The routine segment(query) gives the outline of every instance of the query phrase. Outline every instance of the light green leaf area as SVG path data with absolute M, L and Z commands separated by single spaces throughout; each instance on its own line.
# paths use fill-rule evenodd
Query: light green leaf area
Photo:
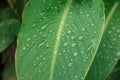
M 16 68 L 18 80 L 35 80 L 33 79 L 40 80 L 83 80 L 85 77 L 93 60 L 100 41 L 103 30 L 104 14 L 103 4 L 101 0 L 79 0 L 81 1 L 75 0 L 30 0 L 25 9 L 23 15 L 23 22 L 18 38 L 16 57 Z
M 120 25 L 119 27 L 120 23 L 120 4 L 119 0 L 105 0 L 106 8 L 106 22 L 104 28 L 105 26 L 105 30 L 103 35 L 102 40 L 101 42 L 98 50 L 94 61 L 86 78 L 86 80 L 105 80 L 105 79 L 110 73 L 115 66 L 118 61 L 120 58 Z

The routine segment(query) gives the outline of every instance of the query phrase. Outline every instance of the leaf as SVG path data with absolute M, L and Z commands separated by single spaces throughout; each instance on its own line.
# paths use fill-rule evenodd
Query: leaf
M 35 80 L 33 79 L 40 80 L 82 80 L 84 79 L 93 60 L 100 41 L 102 33 L 104 19 L 103 4 L 101 0 L 91 0 L 87 1 L 83 0 L 80 2 L 76 0 L 39 0 L 41 1 L 35 0 L 30 0 L 27 5 L 24 11 L 23 16 L 23 23 L 18 38 L 16 57 L 16 67 L 18 80 Z
M 120 59 L 116 66 L 113 70 L 111 74 L 110 74 L 106 80 L 119 80 L 120 78 Z
M 105 80 L 105 79 L 110 73 L 120 58 L 120 25 L 119 27 L 120 23 L 120 5 L 118 0 L 105 0 L 106 8 L 106 22 L 104 28 L 105 26 L 105 30 L 103 35 L 102 40 L 101 42 L 98 50 L 94 61 L 86 78 L 86 80 Z
M 15 6 L 14 6 L 16 2 L 16 0 L 7 0 L 8 3 L 13 10 Z
M 19 15 L 21 16 L 25 5 L 28 0 L 16 0 L 16 5 Z
M 6 7 L 4 8 L 0 8 L 1 9 L 0 14 L 0 21 L 12 19 L 16 19 L 15 18 L 14 14 L 10 8 Z
M 20 23 L 15 20 L 7 20 L 9 21 L 4 21 L 0 22 L 0 52 L 7 48 L 14 40 L 16 37 L 19 30 L 20 24 Z
M 1 9 L 0 16 L 0 52 L 1 52 L 7 48 L 15 39 L 16 37 L 20 27 L 20 23 L 19 23 L 17 19 L 16 21 L 14 14 L 10 8 L 6 7 L 7 8 L 0 8 Z
M 12 62 L 9 63 L 5 68 L 4 75 L 3 76 L 3 80 L 17 80 L 15 70 L 15 65 L 13 59 Z

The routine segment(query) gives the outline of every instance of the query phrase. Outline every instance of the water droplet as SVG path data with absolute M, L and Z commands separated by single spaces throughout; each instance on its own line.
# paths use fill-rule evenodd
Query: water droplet
M 35 23 L 31 26 L 34 27 L 36 26 L 36 23 Z
M 118 34 L 120 31 L 118 28 L 117 30 Z
M 59 53 L 59 57 L 61 54 L 62 53 Z
M 79 40 L 83 39 L 83 36 L 79 36 Z
M 38 64 L 34 63 L 33 66 L 36 66 Z
M 75 52 L 74 51 L 73 56 L 77 56 L 78 54 L 79 53 Z
M 113 48 L 110 44 L 109 48 Z
M 118 53 L 115 55 L 120 56 L 120 52 L 116 52 Z
M 62 45 L 65 46 L 69 45 L 68 44 L 68 42 L 66 42 Z
M 85 31 L 85 28 L 82 28 L 82 31 Z
M 91 25 L 92 26 L 94 26 L 93 22 Z
M 37 35 L 33 35 L 33 37 L 37 37 Z
M 70 60 L 73 61 L 73 59 Z
M 65 57 L 65 59 L 68 59 L 68 57 Z
M 3 45 L 5 42 L 5 40 L 2 40 Z
M 40 12 L 40 16 L 43 16 L 44 14 L 44 12 Z
M 87 14 L 86 17 L 89 17 L 91 15 Z
M 76 46 L 76 43 L 72 43 L 71 46 L 74 47 Z
M 71 32 L 71 30 L 68 30 L 68 34 L 72 33 Z
M 83 52 L 85 51 L 81 51 L 81 54 L 85 53 Z
M 43 60 L 46 60 L 46 58 L 43 58 Z
M 47 26 L 44 25 L 44 27 L 43 25 L 41 29 L 44 30 Z
M 105 43 L 104 45 L 103 43 L 103 47 L 106 47 Z
M 63 64 L 62 68 L 66 67 L 64 66 Z
M 78 78 L 77 74 L 75 77 L 76 78 Z
M 25 48 L 27 47 L 23 47 L 23 50 L 27 49 Z
M 39 29 L 37 29 L 36 32 L 39 32 Z
M 111 34 L 113 32 L 109 30 L 108 33 Z
M 39 60 L 39 57 L 37 57 L 36 60 Z
M 73 64 L 74 63 L 69 63 L 68 65 L 70 68 Z
M 75 39 L 75 36 L 72 36 L 71 39 Z
M 30 41 L 32 39 L 30 38 L 29 38 L 25 41 Z

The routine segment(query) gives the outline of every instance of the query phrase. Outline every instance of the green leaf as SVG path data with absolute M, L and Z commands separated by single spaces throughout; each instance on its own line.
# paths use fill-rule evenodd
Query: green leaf
M 0 8 L 1 9 L 0 14 L 0 52 L 1 52 L 5 49 L 13 42 L 16 37 L 20 27 L 20 23 L 19 23 L 17 19 L 16 21 L 14 14 L 11 9 L 7 7 L 2 7 L 4 8 Z
M 35 80 L 33 79 L 40 80 L 82 80 L 84 79 L 93 60 L 100 41 L 102 33 L 104 18 L 104 13 L 103 4 L 101 0 L 81 0 L 81 3 L 77 0 L 30 0 L 27 5 L 24 11 L 23 16 L 23 22 L 18 38 L 16 57 L 16 67 L 18 80 Z
M 15 67 L 15 63 L 13 59 L 8 65 L 6 65 L 3 76 L 3 80 L 17 80 L 16 76 Z
M 120 78 L 120 60 L 119 60 L 116 66 L 113 70 L 111 74 L 110 74 L 106 80 L 119 80 Z
M 105 26 L 105 29 L 102 39 L 101 43 L 98 50 L 94 61 L 86 78 L 86 80 L 105 80 L 105 79 L 110 73 L 120 58 L 120 25 L 119 27 L 120 23 L 120 4 L 119 0 L 105 0 L 106 10 L 106 22 L 104 28 Z
M 17 0 L 7 0 L 8 3 L 11 8 L 14 9 L 16 1 Z
M 25 5 L 28 0 L 16 0 L 16 5 L 19 15 L 21 16 Z
M 0 21 L 12 19 L 15 19 L 14 13 L 13 12 L 10 8 L 6 7 L 4 8 L 0 8 L 1 9 L 0 14 Z
M 14 40 L 16 37 L 19 30 L 20 24 L 18 21 L 14 20 L 7 20 L 5 21 L 1 21 L 0 24 L 0 52 L 7 48 Z

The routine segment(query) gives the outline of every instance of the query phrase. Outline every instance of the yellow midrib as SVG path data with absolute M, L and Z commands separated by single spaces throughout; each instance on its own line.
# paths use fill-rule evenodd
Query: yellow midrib
M 58 29 L 56 36 L 56 40 L 54 41 L 56 41 L 54 47 L 52 58 L 50 72 L 50 80 L 53 80 L 54 67 L 55 67 L 56 58 L 58 51 L 59 46 L 61 37 L 62 36 L 62 32 L 64 27 L 65 21 L 71 5 L 72 4 L 72 0 L 67 0 L 64 10 L 62 16 Z

